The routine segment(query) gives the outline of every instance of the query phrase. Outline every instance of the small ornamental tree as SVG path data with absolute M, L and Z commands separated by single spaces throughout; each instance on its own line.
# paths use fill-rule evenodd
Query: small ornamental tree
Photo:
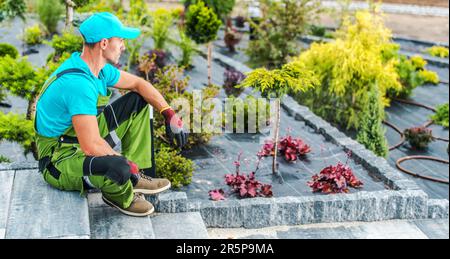
M 290 92 L 303 92 L 319 84 L 318 80 L 312 71 L 307 70 L 300 62 L 293 62 L 285 65 L 281 68 L 270 71 L 264 68 L 257 69 L 249 73 L 246 79 L 241 83 L 240 87 L 251 87 L 259 91 L 267 98 L 275 98 L 275 125 L 274 146 L 277 147 L 278 145 L 280 122 L 280 112 L 281 98 Z M 275 175 L 280 176 L 277 166 L 277 161 L 276 163 L 278 149 L 275 148 L 275 152 L 273 159 L 272 170 Z
M 37 10 L 39 18 L 39 19 L 46 28 L 48 33 L 51 34 L 55 34 L 57 31 L 57 26 L 60 19 L 64 12 L 64 7 L 59 0 L 37 0 Z
M 294 60 L 304 64 L 306 68 L 313 71 L 320 78 L 320 85 L 310 91 L 295 97 L 300 103 L 310 108 L 313 112 L 327 121 L 339 125 L 344 128 L 358 130 L 362 121 L 363 113 L 367 104 L 370 87 L 377 86 L 384 106 L 388 106 L 390 101 L 387 95 L 388 91 L 393 90 L 397 91 L 402 89 L 395 66 L 397 60 L 389 59 L 383 59 L 382 54 L 391 44 L 391 32 L 385 27 L 381 17 L 367 12 L 357 12 L 354 18 L 346 19 L 342 28 L 336 32 L 337 39 L 329 43 L 315 43 L 306 51 Z
M 213 49 L 212 41 L 217 38 L 217 33 L 221 25 L 221 21 L 220 21 L 215 13 L 202 2 L 190 6 L 188 12 L 186 16 L 186 34 L 198 44 L 204 44 L 208 43 L 208 84 L 211 85 L 212 83 L 212 47 Z
M 179 31 L 180 41 L 175 43 L 180 49 L 182 52 L 181 58 L 178 63 L 178 65 L 182 66 L 188 69 L 192 67 L 192 58 L 195 53 L 196 46 L 194 41 L 189 37 L 187 36 L 185 30 L 184 32 L 184 28 L 179 28 Z
M 130 0 L 130 11 L 123 15 L 124 24 L 128 26 L 135 27 L 141 27 L 142 34 L 138 38 L 131 40 L 126 41 L 127 51 L 129 55 L 126 67 L 123 69 L 126 71 L 130 70 L 138 61 L 139 59 L 140 50 L 143 44 L 145 39 L 149 36 L 149 30 L 147 24 L 148 20 L 147 12 L 148 14 L 148 6 L 144 0 Z
M 379 91 L 377 87 L 372 87 L 368 96 L 368 104 L 363 112 L 361 124 L 357 137 L 357 141 L 362 144 L 367 148 L 372 151 L 377 155 L 381 157 L 386 157 L 388 153 L 389 149 L 385 136 L 385 131 L 382 126 L 382 118 L 384 118 L 384 107 L 379 96 Z
M 150 24 L 151 30 L 151 36 L 154 42 L 154 48 L 158 50 L 164 50 L 166 42 L 168 38 L 169 30 L 170 26 L 173 24 L 174 20 L 173 13 L 163 8 L 160 8 L 150 13 L 151 20 Z
M 236 0 L 184 0 L 185 7 L 189 9 L 190 5 L 195 4 L 199 2 L 203 2 L 208 7 L 212 9 L 220 19 L 224 21 L 227 17 L 232 11 L 236 3 Z
M 249 57 L 249 62 L 256 67 L 278 68 L 289 61 L 289 57 L 298 55 L 300 48 L 298 38 L 308 30 L 308 24 L 313 22 L 321 10 L 320 5 L 320 1 L 314 0 L 260 0 L 260 8 L 262 12 L 261 23 L 257 24 L 250 20 L 250 25 L 255 28 L 256 40 L 251 40 L 246 51 Z
M 66 18 L 65 22 L 66 28 L 71 26 L 73 21 L 74 13 L 74 8 L 79 8 L 88 5 L 90 2 L 90 0 L 61 0 L 62 3 L 65 4 L 66 8 Z

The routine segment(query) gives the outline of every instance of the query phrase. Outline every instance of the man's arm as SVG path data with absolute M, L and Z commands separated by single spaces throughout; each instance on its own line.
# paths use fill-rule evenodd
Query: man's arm
M 114 155 L 121 156 L 120 154 L 113 150 L 105 140 L 100 136 L 99 131 L 97 119 L 95 116 L 89 115 L 76 115 L 72 117 L 72 122 L 81 148 L 84 153 L 88 156 L 101 156 Z
M 141 78 L 124 71 L 120 71 L 120 78 L 118 82 L 115 86 L 116 88 L 128 90 L 136 92 L 140 95 L 152 106 L 158 111 L 169 106 L 165 99 L 161 94 L 152 84 Z
M 143 79 L 123 71 L 120 71 L 120 78 L 118 82 L 115 86 L 117 88 L 130 90 L 136 92 L 141 96 L 152 106 L 163 115 L 165 119 L 166 133 L 172 143 L 176 140 L 176 145 L 181 148 L 187 143 L 188 133 L 184 129 L 182 120 L 178 117 L 174 111 L 168 104 L 164 98 L 158 90 L 151 84 Z

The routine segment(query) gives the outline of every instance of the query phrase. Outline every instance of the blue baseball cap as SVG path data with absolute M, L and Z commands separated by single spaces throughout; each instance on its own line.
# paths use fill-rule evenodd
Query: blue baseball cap
M 81 24 L 79 29 L 84 38 L 87 43 L 96 43 L 104 39 L 109 39 L 115 37 L 126 39 L 133 39 L 137 38 L 140 34 L 140 29 L 136 28 L 127 27 L 123 25 L 121 21 L 114 15 L 108 12 L 101 12 L 94 14 L 87 19 Z

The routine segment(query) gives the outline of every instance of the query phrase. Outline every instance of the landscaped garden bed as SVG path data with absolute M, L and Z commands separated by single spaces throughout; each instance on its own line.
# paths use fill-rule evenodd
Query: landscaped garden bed
M 280 100 L 282 108 L 279 113 L 273 108 L 269 127 L 280 125 L 273 144 L 268 143 L 269 134 L 231 133 L 204 133 L 191 135 L 187 149 L 179 150 L 167 143 L 160 117 L 155 116 L 155 139 L 158 177 L 169 177 L 174 191 L 149 198 L 160 212 L 200 211 L 207 227 L 239 227 L 254 228 L 271 226 L 350 221 L 372 221 L 392 219 L 411 219 L 433 217 L 448 217 L 448 201 L 427 198 L 448 198 L 448 184 L 426 193 L 417 184 L 392 167 L 400 155 L 411 154 L 410 150 L 402 148 L 389 153 L 389 163 L 383 156 L 387 155 L 388 143 L 398 143 L 398 134 L 388 129 L 386 136 L 380 133 L 386 99 L 381 100 L 389 90 L 400 92 L 400 82 L 393 62 L 382 61 L 375 51 L 359 52 L 381 60 L 370 63 L 374 71 L 387 72 L 388 75 L 366 75 L 383 83 L 366 90 L 372 94 L 361 93 L 355 86 L 367 87 L 366 82 L 359 78 L 334 84 L 343 88 L 352 87 L 354 100 L 342 102 L 335 106 L 325 103 L 324 107 L 330 110 L 324 117 L 331 118 L 334 125 L 339 124 L 339 130 L 312 112 L 323 112 L 302 106 L 290 96 L 307 96 L 325 82 L 319 62 L 314 66 L 304 57 L 290 58 L 309 50 L 311 56 L 320 60 L 318 53 L 331 53 L 329 45 L 314 45 L 304 44 L 293 47 L 303 32 L 300 27 L 286 43 L 279 39 L 276 48 L 288 48 L 276 57 L 265 50 L 265 34 L 255 43 L 248 42 L 248 35 L 239 36 L 240 40 L 235 53 L 230 52 L 237 43 L 229 34 L 237 32 L 231 27 L 219 32 L 220 40 L 214 40 L 221 23 L 212 10 L 201 4 L 192 6 L 185 16 L 185 27 L 180 27 L 180 11 L 155 10 L 149 13 L 143 11 L 143 1 L 137 1 L 130 12 L 123 14 L 123 19 L 131 25 L 144 27 L 143 36 L 139 39 L 128 43 L 127 52 L 122 56 L 119 66 L 153 83 L 169 101 L 181 96 L 192 102 L 196 91 L 201 91 L 204 99 L 217 97 L 221 104 L 226 98 L 269 97 Z M 430 113 L 392 101 L 390 107 L 386 109 L 386 119 L 405 129 L 425 123 Z M 65 57 L 63 52 L 50 55 L 54 49 L 47 45 L 35 45 L 36 53 L 28 55 L 37 81 Z M 23 92 L 10 81 L 4 84 L 8 102 L 12 107 L 2 107 L 1 112 L 29 113 L 37 85 Z M 448 86 L 441 84 L 437 86 L 418 87 L 414 85 L 406 89 L 428 100 L 432 100 L 431 106 L 448 99 Z M 425 68 L 435 70 L 434 66 L 424 67 L 421 59 L 399 59 L 413 76 L 427 74 L 420 82 L 436 79 Z M 34 161 L 33 155 L 22 156 L 22 146 L 6 142 L 0 145 L 1 154 L 14 161 Z M 76 47 L 79 36 L 69 32 L 58 46 Z M 427 168 L 432 174 L 443 171 L 446 166 L 414 161 Z M 429 154 L 443 157 L 443 143 L 429 145 Z M 10 135 L 6 139 L 21 142 L 24 147 L 33 148 L 28 137 Z M 22 27 L 23 21 L 16 19 L 13 27 L 0 29 L 6 35 L 16 35 L 14 27 Z M 448 137 L 448 131 L 433 124 L 432 128 L 437 136 Z M 245 65 L 249 61 L 259 63 L 263 68 L 254 71 Z M 8 41 L 23 52 L 22 43 L 7 36 Z M 448 71 L 436 69 L 442 80 L 448 80 Z M 241 47 L 257 48 L 257 52 L 242 53 Z M 345 135 L 342 131 L 364 143 L 372 151 Z M 278 29 L 273 23 L 266 26 L 276 34 Z M 350 30 L 350 38 L 359 38 L 358 32 Z M 118 91 L 114 91 L 113 101 L 122 95 Z M 436 187 L 428 183 L 422 186 L 426 190 Z M 207 107 L 199 112 L 204 115 L 211 112 Z M 2 165 L 3 170 L 21 165 Z M 366 31 L 368 42 L 376 41 Z M 48 62 L 47 70 L 37 70 Z M 344 106 L 348 103 L 356 104 L 357 108 Z M 29 126 L 33 118 L 27 118 L 25 124 Z M 359 14 L 365 22 L 368 14 Z M 393 86 L 385 86 L 386 82 L 395 82 Z M 312 96 L 308 105 L 315 106 Z M 315 10 L 303 11 L 302 16 Z M 5 59 L 12 64 L 18 60 Z M 324 102 L 332 102 L 325 95 Z M 323 52 L 313 48 L 324 48 Z M 297 13 L 289 13 L 293 18 Z

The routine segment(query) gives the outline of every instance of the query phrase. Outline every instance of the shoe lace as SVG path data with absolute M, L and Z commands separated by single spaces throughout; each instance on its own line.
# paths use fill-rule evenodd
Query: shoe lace
M 145 199 L 144 195 L 140 193 L 135 193 L 134 195 L 133 202 L 134 202 L 140 199 Z
M 144 180 L 145 179 L 149 181 L 153 181 L 153 178 L 149 176 L 145 175 L 142 171 L 138 174 L 140 174 L 140 178 L 141 176 Z

